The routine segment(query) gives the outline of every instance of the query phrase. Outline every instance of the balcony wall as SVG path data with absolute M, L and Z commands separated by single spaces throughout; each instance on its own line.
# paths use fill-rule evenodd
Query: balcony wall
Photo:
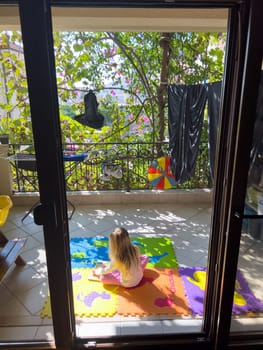
M 75 205 L 82 205 L 119 204 L 127 204 L 132 206 L 134 204 L 174 204 L 178 203 L 183 204 L 192 203 L 211 203 L 212 197 L 212 189 L 184 189 L 180 190 L 174 189 L 169 190 L 141 190 L 128 192 L 124 191 L 92 191 L 68 192 L 68 199 Z M 40 199 L 37 193 L 27 192 L 29 193 L 16 193 L 12 195 L 12 199 L 15 206 L 21 206 L 28 205 L 28 208 Z

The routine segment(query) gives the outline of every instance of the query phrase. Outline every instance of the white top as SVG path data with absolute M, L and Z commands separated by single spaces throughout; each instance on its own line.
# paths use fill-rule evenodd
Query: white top
M 137 286 L 140 282 L 143 276 L 143 272 L 141 267 L 140 264 L 136 265 L 133 264 L 130 269 L 129 273 L 124 275 L 125 274 L 120 271 L 121 279 L 120 277 L 121 284 L 125 287 L 133 287 Z
M 123 273 L 111 260 L 111 262 L 107 268 L 103 270 L 102 274 L 105 274 L 111 271 L 116 270 L 120 271 L 120 282 L 122 286 L 127 287 L 133 287 L 137 286 L 140 282 L 143 276 L 143 271 L 141 266 L 139 262 L 138 266 L 137 264 L 132 264 L 129 271 L 127 273 Z

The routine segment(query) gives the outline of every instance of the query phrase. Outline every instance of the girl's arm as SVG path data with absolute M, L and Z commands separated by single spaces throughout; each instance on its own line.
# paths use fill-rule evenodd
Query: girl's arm
M 135 248 L 137 257 L 137 261 L 140 262 L 140 251 L 138 247 L 136 245 Z
M 110 261 L 109 264 L 96 268 L 93 270 L 93 274 L 96 276 L 99 276 L 103 274 L 106 274 L 114 270 L 116 270 L 116 264 L 115 266 L 114 262 Z
M 103 267 L 101 274 L 106 274 L 116 269 L 116 267 L 115 267 L 113 262 L 111 260 L 108 265 L 107 263 L 107 265 Z

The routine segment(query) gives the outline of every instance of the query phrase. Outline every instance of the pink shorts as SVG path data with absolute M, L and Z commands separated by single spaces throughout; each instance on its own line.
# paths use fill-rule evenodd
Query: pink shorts
M 108 273 L 100 275 L 100 279 L 103 284 L 118 285 L 122 285 L 120 279 L 120 272 L 119 270 L 115 270 Z M 140 258 L 140 262 L 142 270 L 143 272 L 149 260 L 149 259 L 147 255 L 141 255 Z

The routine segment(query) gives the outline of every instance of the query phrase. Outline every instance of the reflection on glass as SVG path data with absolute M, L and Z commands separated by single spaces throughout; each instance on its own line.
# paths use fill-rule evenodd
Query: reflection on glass
M 263 299 L 262 276 L 263 229 L 263 219 L 256 216 L 263 214 L 263 71 L 261 71 L 261 80 L 259 90 L 256 117 L 251 154 L 251 159 L 248 178 L 246 202 L 244 212 L 247 215 L 254 215 L 255 218 L 247 218 L 243 220 L 243 224 L 239 258 L 233 307 L 232 311 L 233 315 L 232 318 L 231 331 L 263 331 Z

